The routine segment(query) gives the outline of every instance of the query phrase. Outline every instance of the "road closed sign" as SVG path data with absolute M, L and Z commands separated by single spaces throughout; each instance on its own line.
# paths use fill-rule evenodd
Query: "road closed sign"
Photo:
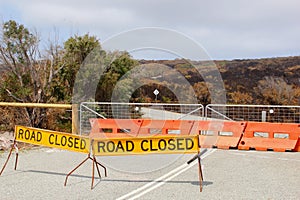
M 140 137 L 132 138 L 134 137 L 122 138 L 115 138 L 95 139 L 94 138 L 92 142 L 94 155 L 119 155 L 142 154 L 150 154 L 165 153 L 169 154 L 178 153 L 198 153 L 199 149 L 198 135 L 188 135 L 184 136 L 170 135 L 165 136 L 160 136 Z
M 15 133 L 16 141 L 28 143 L 36 145 L 46 146 L 49 147 L 72 151 L 85 153 L 89 153 L 90 143 L 90 142 L 89 138 L 71 134 L 59 132 L 47 130 L 28 127 L 22 126 L 16 126 L 15 129 Z

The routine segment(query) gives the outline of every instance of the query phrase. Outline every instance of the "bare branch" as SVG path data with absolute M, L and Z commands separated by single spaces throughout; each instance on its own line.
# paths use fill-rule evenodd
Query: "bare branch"
M 58 72 L 59 74 L 59 72 L 63 67 L 64 69 L 65 64 L 65 62 L 63 65 L 56 70 L 54 71 L 53 75 L 56 75 Z
M 23 102 L 25 101 L 21 99 L 12 94 L 12 92 L 7 89 L 4 89 L 8 92 L 9 96 L 10 96 L 16 100 L 22 102 Z

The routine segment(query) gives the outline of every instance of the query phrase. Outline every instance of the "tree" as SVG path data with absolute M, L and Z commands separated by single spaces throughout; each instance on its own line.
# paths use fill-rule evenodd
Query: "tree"
M 53 89 L 57 95 L 57 98 L 66 100 L 71 103 L 72 94 L 75 81 L 76 75 L 81 66 L 89 54 L 96 49 L 100 49 L 100 54 L 106 54 L 105 51 L 101 50 L 101 46 L 99 40 L 94 36 L 89 36 L 89 34 L 86 34 L 82 36 L 78 36 L 70 37 L 64 44 L 64 55 L 62 59 L 64 60 L 64 66 L 60 72 L 58 78 L 57 84 L 53 85 Z
M 6 66 L 7 70 L 3 73 L 1 81 L 0 92 L 1 99 L 4 101 L 8 101 L 40 103 L 54 102 L 56 100 L 52 98 L 51 89 L 51 83 L 53 82 L 54 78 L 63 66 L 63 64 L 58 65 L 61 60 L 59 57 L 60 51 L 60 47 L 52 44 L 52 50 L 51 48 L 44 54 L 41 53 L 39 49 L 40 41 L 36 33 L 31 32 L 21 24 L 11 20 L 3 24 L 1 32 L 0 55 L 0 64 Z M 27 120 L 27 123 L 31 126 L 40 127 L 46 116 L 46 110 L 37 108 L 26 108 L 22 110 Z
M 106 55 L 111 58 L 114 57 L 116 58 L 106 67 L 105 71 L 98 84 L 98 86 L 96 96 L 96 101 L 103 102 L 111 101 L 112 94 L 115 86 L 122 76 L 124 75 L 136 66 L 139 65 L 137 61 L 131 58 L 128 52 L 119 52 L 117 51 Z M 127 79 L 126 83 L 123 88 L 123 91 L 127 90 L 128 92 L 129 90 L 130 89 L 125 87 L 130 87 L 133 85 Z M 127 97 L 124 99 L 128 99 Z
M 238 91 L 234 91 L 236 92 L 229 93 L 231 103 L 238 104 L 249 104 L 253 103 L 253 99 L 251 95 L 247 93 Z
M 57 84 L 52 87 L 56 92 L 58 99 L 64 99 L 70 102 L 72 97 L 73 103 L 92 100 L 95 101 L 110 101 L 114 87 L 119 79 L 131 69 L 138 64 L 137 61 L 133 60 L 127 52 L 123 52 L 117 51 L 108 53 L 103 50 L 99 41 L 95 36 L 91 36 L 88 34 L 81 36 L 75 36 L 68 39 L 64 44 L 64 54 L 63 58 L 65 66 L 62 69 L 59 74 L 59 79 L 58 83 L 65 83 L 60 85 Z M 92 82 L 100 80 L 99 83 L 90 83 Z
M 204 105 L 206 105 L 210 103 L 211 101 L 210 95 L 207 84 L 209 85 L 209 83 L 201 82 L 197 82 L 199 83 L 195 83 L 193 86 L 195 93 L 199 102 L 200 103 Z
M 281 77 L 273 77 L 265 76 L 263 80 L 259 81 L 258 85 L 257 90 L 258 95 L 262 98 L 262 103 L 266 104 L 277 105 L 291 105 L 296 104 L 298 103 L 298 99 L 300 95 L 298 89 L 297 89 L 292 85 L 287 84 L 287 82 Z

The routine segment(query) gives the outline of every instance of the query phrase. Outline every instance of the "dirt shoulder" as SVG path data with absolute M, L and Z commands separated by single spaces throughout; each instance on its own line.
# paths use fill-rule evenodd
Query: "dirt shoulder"
M 8 150 L 13 142 L 13 132 L 0 132 L 0 150 Z

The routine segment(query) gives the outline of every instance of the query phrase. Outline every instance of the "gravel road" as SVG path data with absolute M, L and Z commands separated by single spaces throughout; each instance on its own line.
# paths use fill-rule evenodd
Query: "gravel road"
M 92 162 L 88 161 L 79 168 L 74 174 L 69 177 L 67 186 L 64 185 L 66 174 L 87 156 L 83 154 L 45 148 L 20 151 L 17 171 L 13 171 L 13 156 L 0 178 L 0 200 L 21 199 L 115 199 L 229 199 L 299 199 L 300 195 L 300 153 L 290 153 L 226 150 L 213 150 L 208 153 L 202 161 L 204 176 L 204 185 L 203 192 L 199 193 L 198 172 L 198 166 L 195 162 L 188 166 L 186 162 L 192 155 L 176 156 L 172 155 L 132 156 L 97 158 L 108 167 L 108 177 L 103 177 L 95 180 L 95 187 L 91 191 L 91 176 Z M 0 167 L 2 167 L 6 159 L 8 152 L 0 153 Z M 102 176 L 104 174 L 101 168 Z

